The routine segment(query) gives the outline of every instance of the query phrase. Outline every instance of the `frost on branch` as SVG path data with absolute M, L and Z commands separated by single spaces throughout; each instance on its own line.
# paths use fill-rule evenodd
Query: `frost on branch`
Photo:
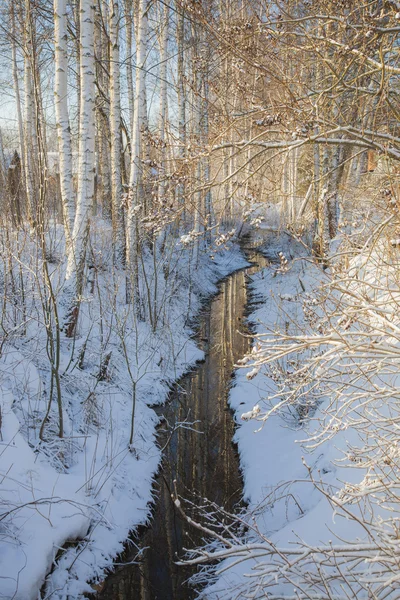
M 257 418 L 261 411 L 260 407 L 259 405 L 255 405 L 252 410 L 242 414 L 241 417 L 242 420 L 246 421 L 250 420 L 255 419 Z

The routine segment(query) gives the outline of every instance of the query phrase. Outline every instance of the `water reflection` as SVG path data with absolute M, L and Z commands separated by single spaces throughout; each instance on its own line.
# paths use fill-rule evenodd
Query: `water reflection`
M 196 370 L 183 378 L 172 394 L 169 404 L 161 409 L 169 424 L 186 421 L 199 421 L 194 427 L 197 431 L 185 428 L 177 429 L 165 450 L 161 473 L 156 484 L 157 496 L 151 526 L 140 536 L 140 547 L 145 548 L 139 564 L 120 567 L 106 579 L 101 591 L 97 596 L 100 600 L 190 600 L 197 595 L 185 582 L 194 572 L 192 568 L 177 567 L 174 563 L 176 557 L 184 554 L 183 548 L 201 544 L 199 534 L 180 519 L 171 501 L 172 481 L 177 478 L 179 492 L 188 498 L 194 491 L 231 511 L 241 500 L 242 484 L 237 453 L 232 443 L 235 425 L 227 402 L 234 363 L 249 350 L 250 340 L 242 334 L 248 332 L 243 322 L 247 303 L 246 276 L 266 265 L 266 261 L 260 254 L 249 251 L 248 259 L 259 264 L 234 274 L 222 283 L 219 294 L 215 297 L 201 315 L 198 338 L 200 344 L 207 353 L 205 361 Z M 137 553 L 137 549 L 125 552 L 122 560 L 128 562 L 133 560 Z M 160 435 L 160 444 L 165 443 L 165 435 Z

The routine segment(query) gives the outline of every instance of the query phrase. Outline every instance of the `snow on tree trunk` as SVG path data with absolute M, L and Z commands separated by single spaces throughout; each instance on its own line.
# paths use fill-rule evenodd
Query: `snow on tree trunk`
M 67 257 L 71 248 L 71 238 L 74 224 L 75 212 L 75 206 L 73 186 L 72 152 L 68 105 L 68 52 L 67 43 L 68 39 L 67 30 L 67 0 L 54 0 L 55 42 L 55 80 L 54 87 L 56 120 L 59 155 L 60 184 L 66 244 Z
M 125 244 L 124 217 L 122 203 L 121 155 L 121 133 L 120 129 L 121 117 L 120 94 L 120 68 L 119 45 L 119 9 L 118 2 L 114 0 L 110 6 L 109 23 L 110 47 L 110 122 L 111 144 L 111 167 L 112 189 L 112 207 L 114 250 L 114 257 L 117 264 L 123 263 L 125 255 Z
M 81 90 L 80 105 L 78 183 L 76 212 L 72 238 L 72 250 L 68 258 L 67 272 L 66 276 L 67 286 L 74 296 L 67 320 L 66 331 L 69 336 L 73 335 L 76 327 L 79 310 L 79 302 L 82 294 L 87 240 L 93 203 L 94 190 L 95 126 L 95 94 L 94 35 L 94 20 L 95 10 L 92 0 L 81 0 L 80 15 L 80 74 Z

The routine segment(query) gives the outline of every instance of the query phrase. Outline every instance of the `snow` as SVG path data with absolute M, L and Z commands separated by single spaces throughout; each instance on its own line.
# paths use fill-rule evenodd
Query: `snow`
M 193 332 L 189 326 L 207 296 L 216 292 L 218 280 L 247 264 L 236 244 L 232 243 L 200 258 L 195 269 L 191 263 L 191 249 L 178 244 L 169 250 L 169 275 L 174 293 L 167 297 L 164 274 L 158 280 L 159 303 L 164 312 L 155 333 L 146 322 L 134 320 L 124 301 L 124 274 L 110 271 L 110 232 L 100 219 L 93 225 L 96 253 L 82 304 L 78 338 L 74 341 L 61 336 L 60 368 L 64 411 L 64 439 L 57 438 L 57 403 L 53 397 L 49 419 L 44 428 L 46 442 L 39 439 L 39 430 L 48 404 L 51 375 L 46 349 L 46 338 L 38 292 L 39 288 L 30 260 L 37 260 L 35 249 L 27 244 L 22 262 L 26 288 L 35 291 L 28 299 L 26 335 L 9 335 L 4 344 L 0 358 L 1 437 L 0 442 L 1 513 L 0 554 L 1 574 L 0 599 L 35 600 L 46 579 L 44 596 L 57 600 L 79 597 L 93 590 L 89 582 L 99 582 L 120 551 L 131 530 L 149 519 L 153 483 L 160 461 L 160 451 L 156 444 L 157 415 L 151 407 L 167 400 L 171 385 L 203 355 L 193 340 Z M 64 264 L 61 228 L 56 225 L 50 236 L 53 259 L 52 282 L 61 299 Z M 133 380 L 136 388 L 135 425 L 133 443 L 129 446 L 131 426 Z M 154 280 L 153 258 L 145 253 L 144 262 L 147 282 Z M 111 355 L 106 377 L 99 379 L 99 369 L 109 351 Z M 146 286 L 142 273 L 141 286 Z M 64 307 L 60 299 L 61 317 Z
M 242 414 L 241 416 L 241 420 L 247 421 L 248 420 L 255 419 L 259 414 L 261 410 L 259 405 L 258 404 L 254 406 L 252 410 Z M 247 374 L 247 378 L 250 379 L 249 374 Z
M 248 378 L 249 370 L 244 368 L 236 371 L 236 384 L 230 395 L 230 404 L 237 416 L 238 428 L 234 439 L 238 444 L 244 480 L 244 498 L 252 503 L 258 504 L 265 496 L 266 490 L 272 490 L 276 485 L 293 478 L 294 473 L 293 469 L 297 462 L 297 476 L 303 478 L 305 469 L 301 461 L 302 450 L 294 443 L 299 436 L 299 432 L 291 427 L 278 415 L 262 424 L 262 430 L 254 419 L 244 423 L 239 419 L 243 412 L 248 413 L 265 411 L 269 405 L 266 399 L 272 398 L 277 391 L 277 384 L 260 368 L 254 377 Z M 281 272 L 274 264 L 253 276 L 251 288 L 254 299 L 260 304 L 251 314 L 249 318 L 257 333 L 276 330 L 278 326 L 292 332 L 305 321 L 300 299 L 325 277 L 318 268 L 304 260 L 298 259 L 292 263 L 288 272 Z M 287 243 L 282 236 L 276 243 L 281 245 Z M 301 279 L 306 291 L 302 289 L 298 279 Z M 268 460 L 259 460 L 261 456 L 268 456 Z M 279 299 L 291 300 L 282 304 Z M 293 298 L 300 298 L 297 303 Z M 256 343 L 253 349 L 257 351 Z
M 221 249 L 191 265 L 191 249 L 181 242 L 169 250 L 169 276 L 176 278 L 166 286 L 165 269 L 159 269 L 158 292 L 163 311 L 155 332 L 146 322 L 135 320 L 123 300 L 123 273 L 109 273 L 109 250 L 104 223 L 97 222 L 95 262 L 88 283 L 71 367 L 72 341 L 61 339 L 61 364 L 65 427 L 63 440 L 39 441 L 39 428 L 48 402 L 49 368 L 45 352 L 46 342 L 39 309 L 33 300 L 29 308 L 30 319 L 24 336 L 11 336 L 5 342 L 0 360 L 0 398 L 1 414 L 0 465 L 2 514 L 0 544 L 1 598 L 34 599 L 46 578 L 45 596 L 57 599 L 79 598 L 104 576 L 132 529 L 148 520 L 153 481 L 161 459 L 155 436 L 158 419 L 152 406 L 164 402 L 174 381 L 202 357 L 188 324 L 199 311 L 203 299 L 216 291 L 215 283 L 223 276 L 246 264 L 237 246 L 226 239 Z M 330 272 L 317 266 L 303 248 L 286 235 L 263 230 L 270 238 L 266 253 L 274 262 L 252 277 L 251 322 L 257 335 L 250 356 L 240 359 L 229 401 L 238 424 L 234 440 L 238 447 L 244 485 L 244 497 L 253 520 L 246 539 L 246 552 L 255 552 L 251 560 L 225 559 L 203 594 L 209 600 L 243 597 L 252 570 L 272 579 L 268 588 L 272 598 L 293 598 L 293 585 L 280 577 L 279 557 L 268 564 L 266 547 L 279 547 L 296 561 L 305 546 L 317 548 L 320 557 L 350 540 L 352 551 L 367 556 L 362 568 L 372 577 L 379 578 L 380 560 L 372 542 L 393 535 L 389 524 L 392 507 L 384 493 L 399 493 L 393 465 L 400 456 L 396 430 L 380 438 L 375 454 L 386 459 L 380 471 L 369 465 L 376 457 L 365 455 L 365 422 L 372 433 L 374 422 L 398 412 L 395 393 L 399 386 L 397 349 L 399 332 L 398 311 L 397 259 L 387 260 L 391 237 L 363 253 L 352 258 L 341 283 L 332 296 L 332 308 L 345 287 L 357 301 L 350 306 L 341 305 L 333 330 L 329 330 L 319 300 L 319 286 L 332 283 L 331 276 L 339 266 L 333 260 Z M 379 380 L 371 384 L 366 380 L 348 381 L 343 398 L 349 409 L 346 413 L 334 395 L 335 378 L 316 404 L 307 397 L 311 390 L 305 386 L 304 405 L 292 405 L 284 398 L 281 384 L 299 376 L 299 367 L 318 355 L 322 341 L 333 348 L 324 360 L 342 370 L 344 383 L 348 364 L 344 359 L 339 366 L 334 353 L 343 341 L 348 349 L 356 348 L 362 331 L 355 321 L 359 311 L 368 316 L 370 341 L 367 351 L 382 352 Z M 277 345 L 276 331 L 282 331 L 297 349 L 289 356 L 283 344 L 281 358 L 267 365 L 261 363 L 270 342 Z M 376 505 L 373 541 L 358 520 L 363 506 L 353 500 L 364 497 Z M 55 258 L 52 279 L 56 287 L 62 279 L 62 243 L 56 230 L 51 251 Z M 145 280 L 141 277 L 141 291 L 156 278 L 151 253 L 144 251 Z M 136 392 L 135 426 L 133 444 L 129 444 L 134 379 Z M 379 391 L 364 420 L 361 416 L 365 399 L 378 386 Z M 111 356 L 107 377 L 99 380 L 99 368 L 108 352 Z M 54 400 L 47 428 L 54 428 L 58 418 Z M 315 349 L 304 349 L 301 344 L 304 335 L 315 341 Z M 340 240 L 334 240 L 331 248 L 341 253 Z M 25 285 L 33 284 L 27 264 Z M 323 373 L 324 363 L 320 362 L 314 374 Z M 337 586 L 334 598 L 345 598 Z M 100 298 L 95 294 L 96 285 L 103 291 Z M 353 353 L 352 361 L 366 359 Z M 175 293 L 165 297 L 170 285 Z M 396 589 L 386 597 L 396 599 Z M 367 598 L 362 590 L 356 598 Z
M 280 403 L 279 382 L 291 373 L 292 368 L 289 360 L 283 358 L 278 372 L 259 366 L 251 370 L 248 378 L 249 361 L 244 359 L 236 373 L 236 384 L 230 395 L 230 403 L 235 413 L 238 426 L 235 437 L 239 452 L 244 484 L 244 498 L 248 504 L 252 527 L 244 542 L 250 557 L 253 542 L 258 542 L 258 552 L 263 549 L 258 558 L 248 560 L 226 559 L 218 566 L 215 582 L 210 584 L 202 594 L 208 600 L 218 600 L 245 597 L 249 581 L 262 581 L 253 577 L 268 573 L 268 561 L 266 551 L 270 543 L 292 556 L 296 550 L 340 544 L 351 541 L 353 552 L 373 552 L 363 565 L 367 573 L 375 563 L 375 578 L 379 581 L 379 559 L 374 560 L 375 548 L 361 524 L 363 516 L 359 504 L 345 504 L 355 491 L 358 495 L 383 492 L 384 486 L 379 475 L 369 474 L 362 464 L 352 468 L 357 461 L 351 450 L 365 447 L 365 440 L 357 428 L 357 418 L 343 416 L 342 422 L 331 421 L 329 397 L 308 415 L 308 432 L 303 429 L 299 420 L 290 410 L 273 411 Z M 251 287 L 257 306 L 249 317 L 257 334 L 270 336 L 279 329 L 293 335 L 308 331 L 308 310 L 316 310 L 316 289 L 330 277 L 299 251 L 283 250 L 284 255 L 294 254 L 297 258 L 289 263 L 287 271 L 282 271 L 271 265 L 253 277 Z M 375 285 L 380 281 L 377 256 L 369 252 L 368 256 L 353 258 L 352 269 L 357 276 L 352 285 L 360 291 L 360 279 Z M 299 588 L 293 589 L 296 575 L 290 584 L 280 575 L 285 569 L 283 561 L 281 570 L 271 568 L 269 598 L 300 598 Z M 379 540 L 379 532 L 391 513 L 390 504 L 375 499 L 377 506 L 375 533 Z M 349 398 L 353 401 L 355 417 L 359 417 L 363 398 L 357 399 L 357 384 L 353 390 L 350 384 Z M 382 401 L 374 410 L 377 419 L 393 410 Z M 322 439 L 315 437 L 315 444 L 303 440 L 318 434 L 322 422 L 329 432 Z M 392 292 L 385 297 L 380 291 L 383 306 L 389 311 L 389 296 L 393 303 Z M 258 594 L 253 591 L 252 598 L 265 598 L 266 588 L 261 584 Z M 260 356 L 260 343 L 255 341 L 252 358 Z M 334 598 L 347 597 L 337 586 Z M 328 598 L 318 594 L 319 587 L 314 587 L 312 597 Z M 398 591 L 393 590 L 387 597 L 398 598 Z M 361 589 L 356 598 L 368 598 Z M 391 456 L 397 455 L 397 448 L 391 447 Z M 398 377 L 390 383 L 396 389 Z M 283 235 L 276 243 L 284 245 Z
M 90 523 L 88 502 L 84 495 L 73 491 L 80 486 L 80 479 L 72 475 L 65 475 L 49 468 L 41 458 L 36 456 L 20 432 L 20 424 L 12 409 L 15 400 L 12 390 L 11 380 L 24 387 L 26 396 L 33 398 L 36 392 L 35 385 L 39 383 L 39 377 L 32 364 L 27 363 L 18 352 L 11 352 L 1 364 L 1 379 L 0 398 L 2 417 L 2 435 L 0 449 L 0 463 L 2 518 L 2 524 L 0 542 L 0 561 L 2 573 L 1 598 L 36 598 L 38 590 L 38 583 L 42 582 L 54 557 L 54 551 L 64 543 L 66 539 L 82 537 L 86 534 Z

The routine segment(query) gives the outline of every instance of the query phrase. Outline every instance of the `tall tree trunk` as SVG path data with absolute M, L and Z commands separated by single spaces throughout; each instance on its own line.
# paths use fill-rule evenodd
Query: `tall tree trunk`
M 186 188 L 184 180 L 185 173 L 184 168 L 184 162 L 186 154 L 186 105 L 185 82 L 184 49 L 184 24 L 185 20 L 184 13 L 184 6 L 180 3 L 176 3 L 178 13 L 177 18 L 176 34 L 177 54 L 177 72 L 178 94 L 178 125 L 179 147 L 178 154 L 180 167 L 182 171 L 181 176 L 183 178 L 177 187 L 177 198 L 179 207 L 183 207 L 185 202 L 185 194 Z
M 3 214 L 7 215 L 8 211 L 7 202 L 7 176 L 5 159 L 4 152 L 3 141 L 3 137 L 1 127 L 0 129 L 0 209 Z M 13 212 L 12 199 L 10 196 L 9 202 L 13 224 L 15 226 L 15 210 Z
M 298 210 L 296 206 L 297 178 L 298 168 L 297 170 L 298 152 L 298 148 L 294 148 L 289 154 L 289 191 L 289 222 L 294 223 L 296 218 L 296 214 Z
M 19 153 L 22 175 L 23 187 L 26 193 L 27 185 L 27 173 L 26 160 L 27 156 L 25 150 L 24 125 L 21 104 L 21 97 L 19 83 L 19 78 L 17 60 L 17 50 L 16 45 L 17 33 L 15 19 L 15 9 L 14 2 L 11 2 L 11 15 L 12 37 L 12 67 L 13 81 L 16 103 L 17 120 L 18 128 L 20 153 Z M 20 195 L 18 190 L 18 200 Z
M 147 117 L 145 79 L 145 68 L 148 24 L 148 0 L 140 0 L 138 15 L 137 31 L 136 74 L 136 94 L 131 141 L 131 157 L 130 178 L 128 200 L 127 231 L 127 258 L 128 264 L 127 295 L 127 301 L 134 303 L 136 312 L 139 308 L 138 287 L 138 263 L 139 241 L 138 213 L 141 209 L 141 194 L 143 187 L 142 158 L 142 130 Z
M 66 329 L 67 335 L 72 336 L 75 332 L 78 319 L 80 298 L 82 294 L 87 241 L 90 223 L 90 219 L 93 203 L 94 190 L 95 120 L 95 72 L 94 49 L 94 22 L 95 10 L 92 0 L 81 0 L 80 7 L 80 78 L 81 86 L 79 132 L 79 155 L 77 201 L 75 219 L 72 238 L 72 251 L 68 257 L 67 274 L 66 273 L 67 286 L 74 295 L 67 318 Z
M 110 54 L 111 47 L 109 43 L 108 20 L 108 8 L 105 0 L 100 0 L 97 4 L 96 8 L 94 42 L 95 46 L 97 95 L 96 100 L 96 175 L 94 214 L 100 213 L 105 220 L 112 220 L 111 164 L 110 149 L 110 110 L 109 93 L 110 85 L 109 76 Z
M 81 90 L 80 67 L 80 4 L 80 0 L 72 0 L 73 6 L 73 10 L 75 25 L 75 54 L 76 66 L 75 70 L 76 88 L 77 115 L 78 127 L 78 136 L 79 134 L 79 127 L 80 105 Z
M 25 0 L 25 17 L 24 44 L 24 82 L 25 104 L 25 118 L 24 147 L 25 153 L 24 162 L 26 169 L 26 191 L 28 218 L 32 228 L 36 227 L 37 221 L 37 172 L 36 158 L 38 157 L 37 129 L 35 121 L 37 116 L 35 112 L 34 84 L 33 73 L 33 58 L 35 50 L 33 42 L 31 4 L 31 0 Z
M 134 91 L 132 69 L 133 40 L 132 37 L 133 22 L 132 11 L 132 0 L 125 0 L 125 17 L 126 39 L 126 71 L 127 87 L 130 131 L 132 131 L 134 110 Z
M 202 75 L 199 68 L 199 37 L 196 23 L 192 22 L 192 37 L 193 41 L 192 52 L 192 92 L 191 96 L 192 112 L 192 137 L 198 153 L 200 155 L 201 142 L 202 112 Z M 202 231 L 203 203 L 202 183 L 201 179 L 202 173 L 202 161 L 200 157 L 196 158 L 194 184 L 197 189 L 194 194 L 194 230 L 195 234 L 194 243 L 194 255 L 195 263 L 197 263 L 199 257 L 201 244 L 200 239 Z
M 114 259 L 117 265 L 125 263 L 125 244 L 124 217 L 122 203 L 121 153 L 121 116 L 120 93 L 120 66 L 119 43 L 119 8 L 118 1 L 114 0 L 110 6 L 109 23 L 110 47 L 110 123 L 111 145 L 111 167 L 112 201 L 113 236 L 114 250 Z
M 212 193 L 210 185 L 211 183 L 211 173 L 210 156 L 206 155 L 203 160 L 203 171 L 204 185 L 208 186 L 205 193 L 204 205 L 206 233 L 205 240 L 208 246 L 211 246 L 212 234 Z M 208 145 L 209 125 L 209 94 L 208 73 L 205 73 L 203 79 L 203 125 L 202 129 L 203 145 Z
M 165 190 L 165 170 L 166 166 L 165 162 L 166 152 L 166 145 L 165 141 L 166 135 L 167 98 L 167 61 L 168 39 L 169 17 L 169 11 L 168 6 L 166 3 L 163 8 L 162 17 L 163 28 L 160 43 L 160 100 L 159 123 L 160 155 L 159 183 L 158 188 L 158 193 L 159 201 L 163 202 Z
M 67 0 L 54 0 L 55 38 L 55 82 L 54 87 L 56 123 L 58 140 L 60 183 L 67 256 L 71 250 L 72 237 L 75 215 L 75 205 L 73 187 L 72 151 L 68 104 L 68 50 L 67 45 L 68 41 L 67 28 Z

